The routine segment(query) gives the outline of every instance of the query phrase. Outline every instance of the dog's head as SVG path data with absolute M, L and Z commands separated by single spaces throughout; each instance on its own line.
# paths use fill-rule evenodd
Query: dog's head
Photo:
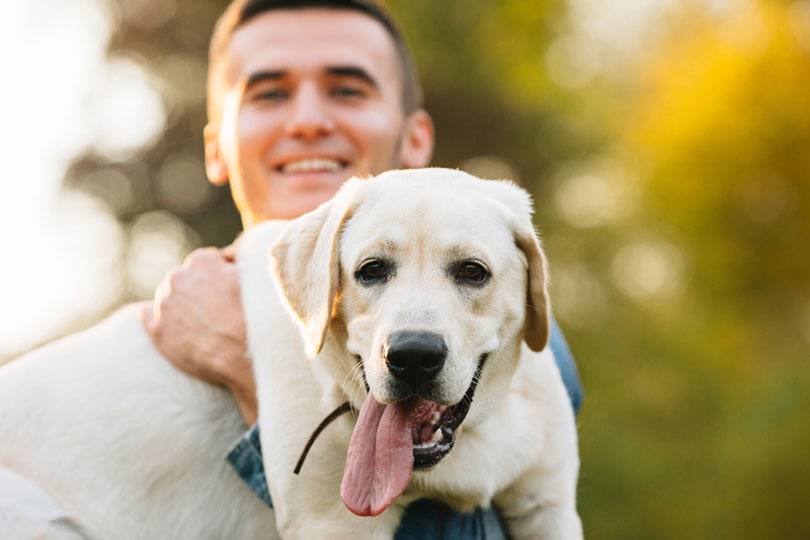
M 481 180 L 455 170 L 425 169 L 388 172 L 370 180 L 350 179 L 333 200 L 290 224 L 273 248 L 272 256 L 281 290 L 301 326 L 309 355 L 318 355 L 331 328 L 341 341 L 348 370 L 358 376 L 340 381 L 350 398 L 367 394 L 351 442 L 342 491 L 347 507 L 360 515 L 377 515 L 409 484 L 412 469 L 432 467 L 448 454 L 467 415 L 478 383 L 485 384 L 490 397 L 505 389 L 518 364 L 522 339 L 534 350 L 542 350 L 548 341 L 549 325 L 545 262 L 531 220 L 531 205 L 528 193 L 508 182 Z

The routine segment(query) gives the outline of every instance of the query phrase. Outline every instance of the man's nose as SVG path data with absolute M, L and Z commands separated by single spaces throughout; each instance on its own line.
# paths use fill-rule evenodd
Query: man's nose
M 287 125 L 287 135 L 293 137 L 313 138 L 331 133 L 334 128 L 334 122 L 329 110 L 327 99 L 316 86 L 304 84 L 298 89 L 292 101 L 292 108 Z

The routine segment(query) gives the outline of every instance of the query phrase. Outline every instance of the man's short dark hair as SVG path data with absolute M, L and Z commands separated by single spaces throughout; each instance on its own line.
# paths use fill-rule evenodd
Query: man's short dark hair
M 208 95 L 208 121 L 218 121 L 219 109 L 217 84 L 218 68 L 235 31 L 257 15 L 273 10 L 279 10 L 321 8 L 355 11 L 367 15 L 380 23 L 392 39 L 395 45 L 400 66 L 402 105 L 403 111 L 406 116 L 422 107 L 422 91 L 412 54 L 403 34 L 390 13 L 380 1 L 376 0 L 234 0 L 217 21 L 212 37 L 209 52 Z

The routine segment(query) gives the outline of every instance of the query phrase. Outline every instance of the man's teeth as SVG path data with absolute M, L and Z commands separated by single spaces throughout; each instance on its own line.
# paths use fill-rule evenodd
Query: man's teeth
M 322 171 L 333 172 L 341 169 L 341 163 L 336 160 L 325 158 L 310 158 L 294 161 L 286 164 L 282 167 L 282 171 L 286 173 L 296 173 Z

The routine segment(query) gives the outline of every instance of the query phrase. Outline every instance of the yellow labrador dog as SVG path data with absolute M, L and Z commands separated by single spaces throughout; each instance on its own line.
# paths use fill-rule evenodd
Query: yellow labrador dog
M 390 172 L 369 180 L 350 179 L 332 200 L 293 222 L 263 224 L 245 234 L 239 244 L 239 261 L 249 343 L 258 389 L 261 439 L 274 510 L 267 509 L 227 467 L 222 456 L 244 426 L 226 393 L 178 374 L 156 353 L 131 307 L 98 326 L 33 353 L 0 369 L 0 464 L 43 489 L 86 536 L 106 539 L 181 538 L 391 539 L 408 503 L 429 496 L 462 511 L 495 504 L 513 538 L 577 539 L 583 536 L 574 501 L 579 464 L 574 416 L 548 344 L 549 324 L 545 261 L 533 228 L 529 195 L 511 183 L 475 179 L 460 171 L 428 169 Z M 0 496 L 0 519 L 17 527 L 48 526 L 30 504 L 5 505 Z

